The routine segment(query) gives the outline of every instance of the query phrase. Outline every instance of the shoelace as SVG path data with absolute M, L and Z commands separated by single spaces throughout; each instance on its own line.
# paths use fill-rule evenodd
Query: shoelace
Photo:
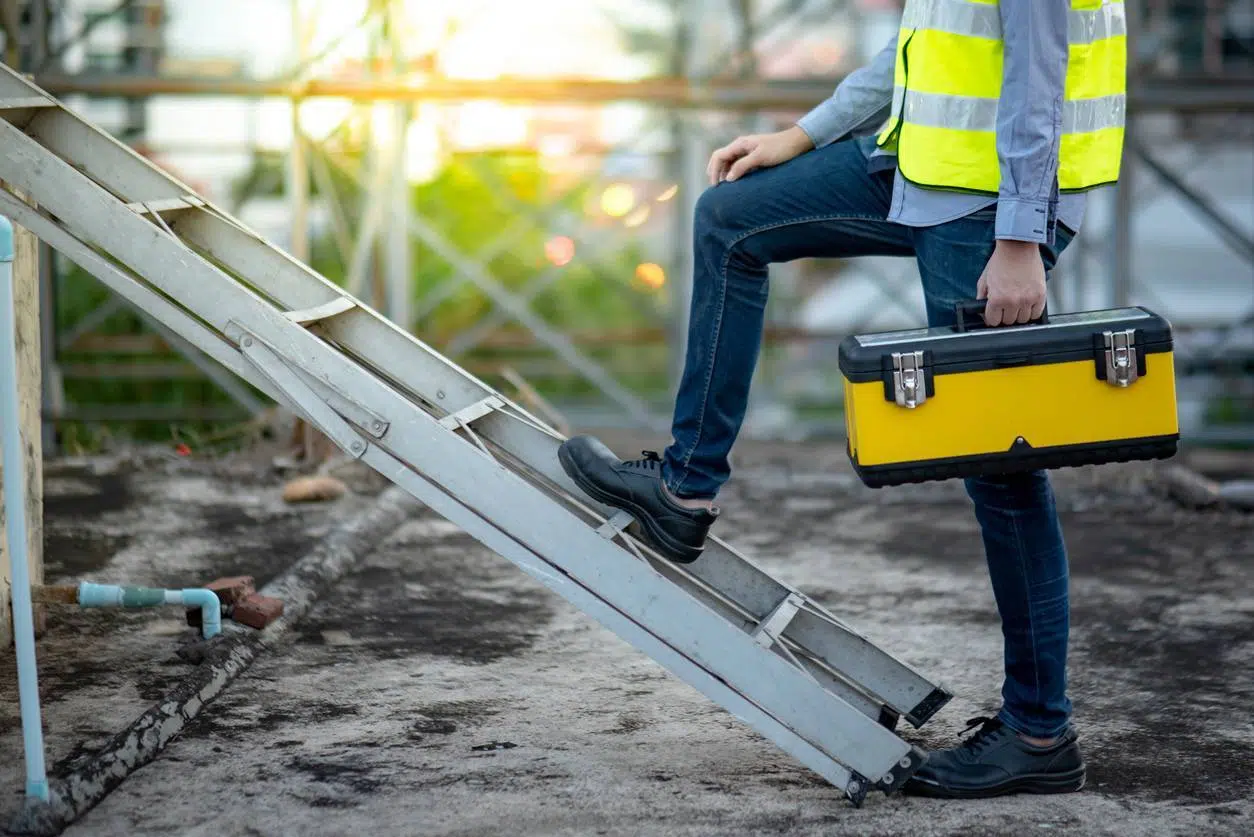
M 647 450 L 642 451 L 643 459 L 622 462 L 624 467 L 648 471 L 656 471 L 660 468 L 661 458 L 657 452 Z
M 1002 721 L 992 717 L 982 716 L 967 720 L 968 726 L 958 734 L 960 737 L 973 730 L 978 730 L 970 738 L 966 739 L 963 746 L 973 754 L 977 754 L 995 739 L 1003 727 Z

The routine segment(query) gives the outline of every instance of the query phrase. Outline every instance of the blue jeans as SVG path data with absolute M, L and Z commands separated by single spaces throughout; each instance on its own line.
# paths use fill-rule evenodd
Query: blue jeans
M 845 141 L 809 152 L 787 163 L 707 190 L 697 204 L 695 222 L 695 271 L 686 360 L 673 415 L 673 441 L 663 455 L 663 479 L 674 494 L 688 498 L 714 498 L 730 475 L 728 456 L 742 424 L 761 343 L 768 290 L 768 264 L 810 257 L 846 258 L 872 255 L 914 257 L 919 267 L 928 320 L 931 325 L 952 324 L 954 302 L 975 297 L 977 282 L 994 249 L 995 207 L 935 227 L 913 228 L 887 221 L 892 173 L 868 173 L 866 154 L 856 141 Z M 965 481 L 982 535 L 993 590 L 1003 627 L 1005 676 L 999 717 L 1009 726 L 1028 736 L 1050 738 L 1067 728 L 1072 708 L 1066 693 L 1066 658 L 1069 630 L 1068 561 L 1050 482 L 1043 471 Z M 1040 249 L 1048 271 L 1073 234 L 1059 225 L 1055 244 Z

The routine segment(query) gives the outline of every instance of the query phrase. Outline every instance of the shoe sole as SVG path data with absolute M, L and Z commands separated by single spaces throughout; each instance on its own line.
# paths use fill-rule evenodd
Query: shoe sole
M 950 799 L 971 799 L 988 798 L 1020 793 L 1045 795 L 1077 792 L 1086 785 L 1086 772 L 1083 766 L 1067 773 L 1055 774 L 1040 774 L 1017 777 L 1004 783 L 986 788 L 957 788 L 947 787 L 914 776 L 902 790 L 908 795 Z
M 649 544 L 674 563 L 687 564 L 695 562 L 704 553 L 704 548 L 693 548 L 678 542 L 661 528 L 646 510 L 634 502 L 611 495 L 589 482 L 571 459 L 565 449 L 559 447 L 558 458 L 563 470 L 581 490 L 602 504 L 629 512 L 639 522 Z

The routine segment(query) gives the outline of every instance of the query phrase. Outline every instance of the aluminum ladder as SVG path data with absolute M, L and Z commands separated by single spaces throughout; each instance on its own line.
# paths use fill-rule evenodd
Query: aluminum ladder
M 130 303 L 320 429 L 346 453 L 371 467 L 589 615 L 839 788 L 857 806 L 873 788 L 890 793 L 900 788 L 927 756 L 896 734 L 899 718 L 920 727 L 950 699 L 950 693 L 880 648 L 797 590 L 776 580 L 716 537 L 696 563 L 680 566 L 660 558 L 626 531 L 633 518 L 589 501 L 562 472 L 556 455 L 563 436 L 61 104 L 26 78 L 0 66 L 0 179 L 24 193 L 37 208 L 0 189 L 0 211 L 88 271 Z

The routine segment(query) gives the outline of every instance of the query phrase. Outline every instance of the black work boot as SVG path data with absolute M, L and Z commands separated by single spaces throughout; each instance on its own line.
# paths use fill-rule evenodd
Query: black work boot
M 979 725 L 979 730 L 958 747 L 930 753 L 927 760 L 903 787 L 903 792 L 911 795 L 960 799 L 984 798 L 1014 793 L 1062 793 L 1078 791 L 1084 786 L 1086 771 L 1074 730 L 1069 727 L 1053 744 L 1043 747 L 1032 745 L 996 718 L 977 718 L 969 721 L 968 731 Z
M 709 528 L 717 518 L 717 511 L 687 508 L 676 503 L 668 494 L 662 481 L 661 460 L 656 452 L 645 450 L 643 460 L 621 461 L 600 440 L 587 436 L 576 436 L 564 442 L 559 449 L 559 460 L 566 474 L 590 497 L 605 505 L 626 511 L 635 518 L 649 544 L 669 559 L 678 563 L 691 563 L 701 556 Z

